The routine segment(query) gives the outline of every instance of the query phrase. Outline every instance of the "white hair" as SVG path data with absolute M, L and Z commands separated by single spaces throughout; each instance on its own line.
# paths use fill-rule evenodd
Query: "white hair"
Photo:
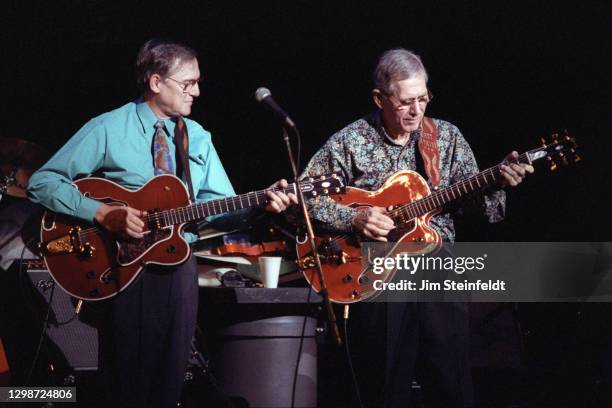
M 392 87 L 394 82 L 414 77 L 421 76 L 427 83 L 428 76 L 420 57 L 411 51 L 401 48 L 396 48 L 384 52 L 379 59 L 373 74 L 374 87 L 384 93 L 390 95 L 394 93 Z

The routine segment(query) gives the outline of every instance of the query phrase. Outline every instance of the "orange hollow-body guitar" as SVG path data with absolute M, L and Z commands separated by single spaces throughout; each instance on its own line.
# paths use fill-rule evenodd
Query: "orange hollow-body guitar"
M 362 264 L 362 237 L 356 234 L 346 234 L 344 235 L 324 235 L 316 238 L 317 247 L 323 268 L 325 282 L 330 300 L 340 303 L 351 303 L 367 299 L 376 294 L 373 284 L 375 280 L 389 281 L 394 277 L 395 269 L 386 270 L 381 274 L 375 274 L 371 267 Z M 430 195 L 430 189 L 425 180 L 416 172 L 407 170 L 395 173 L 375 192 L 347 186 L 345 194 L 333 197 L 337 203 L 358 209 L 376 206 L 392 209 L 406 203 L 413 203 Z M 401 214 L 392 217 L 396 226 L 388 236 L 389 244 L 378 244 L 383 253 L 370 254 L 370 258 L 390 256 L 398 243 L 410 243 L 414 253 L 429 253 L 435 251 L 442 243 L 440 236 L 429 224 L 430 218 L 437 213 L 435 209 L 416 217 L 411 217 Z M 315 269 L 314 261 L 309 244 L 298 244 L 298 262 L 307 280 L 317 292 L 321 289 L 320 279 Z
M 374 288 L 374 281 L 390 282 L 394 277 L 397 269 L 385 267 L 383 272 L 377 274 L 373 272 L 373 259 L 394 257 L 397 253 L 406 253 L 410 255 L 428 254 L 438 249 L 442 243 L 439 233 L 428 224 L 431 217 L 437 214 L 444 205 L 469 193 L 493 184 L 500 179 L 500 164 L 445 188 L 436 190 L 432 193 L 426 181 L 417 172 L 406 170 L 397 172 L 387 179 L 377 191 L 368 191 L 352 187 L 346 187 L 346 193 L 331 197 L 337 203 L 359 209 L 376 206 L 388 209 L 387 215 L 393 219 L 396 228 L 387 235 L 388 242 L 372 246 L 363 247 L 364 237 L 359 234 L 329 235 L 318 236 L 315 240 L 329 299 L 337 303 L 351 303 L 373 298 L 381 293 Z M 552 143 L 524 153 L 517 158 L 520 163 L 530 163 L 543 158 L 548 158 L 554 171 L 556 165 L 552 160 L 553 156 L 561 158 L 565 164 L 568 158 L 579 159 L 575 153 L 575 140 L 566 134 L 563 138 L 554 137 Z M 322 288 L 321 279 L 317 273 L 315 260 L 308 242 L 303 243 L 298 240 L 297 249 L 298 258 L 297 262 L 305 277 L 318 293 Z
M 128 190 L 111 181 L 99 178 L 85 178 L 75 182 L 76 188 L 86 196 L 110 205 L 127 206 L 146 211 L 144 239 L 120 239 L 100 227 L 66 216 L 47 211 L 42 218 L 40 251 L 50 273 L 59 286 L 74 297 L 90 301 L 106 299 L 119 293 L 131 284 L 147 264 L 176 265 L 186 261 L 190 255 L 190 247 L 182 236 L 182 230 L 187 223 L 200 220 L 210 216 L 222 214 L 265 204 L 267 200 L 267 189 L 191 205 L 187 190 L 181 180 L 171 175 L 162 175 L 154 178 L 138 190 Z M 308 197 L 344 192 L 343 181 L 336 173 L 300 181 L 302 192 Z M 296 193 L 295 183 L 287 187 L 273 190 Z

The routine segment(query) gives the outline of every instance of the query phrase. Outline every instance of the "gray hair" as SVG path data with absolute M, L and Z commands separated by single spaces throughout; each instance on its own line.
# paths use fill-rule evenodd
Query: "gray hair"
M 417 76 L 421 76 L 427 83 L 428 76 L 420 57 L 411 51 L 401 48 L 396 48 L 384 52 L 379 59 L 373 74 L 374 87 L 387 95 L 393 94 L 392 86 L 393 82 L 410 78 Z

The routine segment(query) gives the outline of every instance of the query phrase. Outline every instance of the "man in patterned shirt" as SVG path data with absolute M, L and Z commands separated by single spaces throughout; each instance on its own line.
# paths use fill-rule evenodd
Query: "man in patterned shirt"
M 355 348 L 364 368 L 356 373 L 369 406 L 407 406 L 417 363 L 423 368 L 420 379 L 429 406 L 464 407 L 473 405 L 472 388 L 468 357 L 468 326 L 466 304 L 440 303 L 390 303 L 386 304 L 359 304 L 358 313 L 364 313 L 363 319 L 353 315 L 353 321 L 358 325 L 360 348 Z M 372 94 L 377 111 L 352 123 L 332 136 L 310 161 L 302 176 L 339 171 L 344 175 L 347 185 L 373 191 L 381 187 L 388 177 L 400 170 L 420 170 L 422 160 L 418 146 L 425 110 L 432 96 L 427 87 L 428 75 L 419 57 L 406 49 L 392 49 L 382 55 L 374 71 L 374 87 Z M 360 210 L 337 204 L 330 198 L 311 203 L 309 211 L 315 221 L 336 232 L 357 231 L 370 240 L 384 241 L 394 225 L 385 208 L 377 207 Z M 433 119 L 437 132 L 439 155 L 440 187 L 445 187 L 479 172 L 472 150 L 457 127 L 446 121 Z M 505 159 L 505 164 L 501 166 L 502 180 L 498 185 L 473 196 L 469 202 L 484 214 L 490 222 L 501 221 L 505 210 L 505 193 L 502 187 L 518 185 L 527 174 L 534 171 L 533 166 L 517 163 L 518 153 L 513 151 Z M 452 242 L 455 238 L 453 211 L 448 209 L 430 219 L 430 225 L 440 233 L 443 240 Z M 386 350 L 386 359 L 371 350 Z M 378 334 L 387 332 L 386 343 Z

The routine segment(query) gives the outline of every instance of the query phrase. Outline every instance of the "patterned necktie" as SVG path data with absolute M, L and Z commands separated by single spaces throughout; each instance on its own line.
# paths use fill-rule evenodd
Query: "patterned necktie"
M 153 141 L 154 171 L 154 175 L 167 174 L 174 174 L 175 172 L 173 159 L 171 156 L 170 151 L 165 134 L 165 126 L 163 121 L 160 120 L 155 123 L 155 129 L 156 129 Z

